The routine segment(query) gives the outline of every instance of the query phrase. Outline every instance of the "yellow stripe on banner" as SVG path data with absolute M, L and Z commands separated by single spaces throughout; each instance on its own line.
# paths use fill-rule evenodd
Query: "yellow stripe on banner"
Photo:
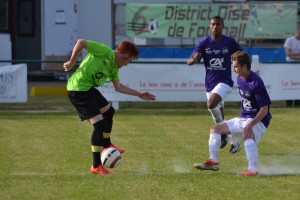
M 111 134 L 112 133 L 105 133 L 104 131 L 103 136 L 105 138 L 109 138 Z
M 101 147 L 99 146 L 91 146 L 92 152 L 101 152 Z
M 31 96 L 67 96 L 67 92 L 66 87 L 32 87 L 31 90 Z

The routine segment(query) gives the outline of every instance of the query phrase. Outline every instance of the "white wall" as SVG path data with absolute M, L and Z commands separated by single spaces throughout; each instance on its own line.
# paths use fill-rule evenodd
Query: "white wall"
M 44 4 L 41 5 L 45 7 L 42 9 L 44 13 L 43 17 L 44 19 L 44 33 L 42 38 L 44 39 L 44 56 L 66 56 L 70 55 L 72 48 L 73 50 L 74 45 L 78 38 L 78 14 L 76 12 L 76 6 L 78 9 L 78 0 L 63 0 L 65 1 L 57 0 L 44 0 Z
M 111 15 L 112 5 L 110 0 L 79 0 L 78 12 L 79 18 L 78 16 L 79 28 L 79 38 L 87 39 L 96 41 L 104 43 L 109 46 L 113 47 L 112 19 Z M 84 52 L 84 56 L 86 52 Z
M 110 1 L 108 0 L 104 1 L 94 0 L 79 0 L 79 19 L 78 17 L 79 23 L 79 37 L 98 41 L 103 41 L 103 40 L 107 43 L 105 44 L 111 45 L 112 43 L 112 22 L 111 15 L 112 5 Z
M 12 58 L 12 50 L 10 36 L 9 34 L 0 34 L 0 60 L 11 60 Z M 10 65 L 12 63 L 0 63 L 0 66 L 6 65 Z

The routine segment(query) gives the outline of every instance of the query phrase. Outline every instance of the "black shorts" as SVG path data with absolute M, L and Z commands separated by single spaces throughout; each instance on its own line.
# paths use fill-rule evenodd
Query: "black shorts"
M 77 110 L 78 114 L 82 121 L 85 120 L 89 119 L 95 116 L 100 114 L 100 108 L 102 108 L 108 105 L 109 104 L 105 97 L 95 88 L 92 88 L 88 91 L 68 91 L 68 96 L 71 102 Z

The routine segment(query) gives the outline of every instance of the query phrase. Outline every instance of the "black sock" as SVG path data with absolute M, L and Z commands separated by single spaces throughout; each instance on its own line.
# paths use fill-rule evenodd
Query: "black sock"
M 94 125 L 93 123 L 94 128 L 93 135 L 92 133 L 91 140 L 92 148 L 93 160 L 93 164 L 94 168 L 99 167 L 97 166 L 101 165 L 101 160 L 100 156 L 101 146 L 103 146 L 103 131 L 104 123 L 102 119 L 101 121 L 97 122 Z
M 103 147 L 106 148 L 112 144 L 110 138 L 110 137 L 106 138 L 103 138 Z
M 100 152 L 93 152 L 93 167 L 96 168 L 100 165 L 101 165 Z

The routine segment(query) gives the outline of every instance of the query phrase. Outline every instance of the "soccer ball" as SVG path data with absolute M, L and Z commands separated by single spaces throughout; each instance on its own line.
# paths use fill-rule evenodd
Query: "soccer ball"
M 121 155 L 119 151 L 117 149 L 113 148 L 107 148 L 109 149 L 105 149 L 101 154 L 101 161 L 104 166 L 110 168 L 116 168 L 119 164 L 120 166 L 121 160 Z
M 157 33 L 158 29 L 158 22 L 155 20 L 153 19 L 152 18 L 148 24 L 148 31 L 152 34 L 150 35 L 155 35 Z

